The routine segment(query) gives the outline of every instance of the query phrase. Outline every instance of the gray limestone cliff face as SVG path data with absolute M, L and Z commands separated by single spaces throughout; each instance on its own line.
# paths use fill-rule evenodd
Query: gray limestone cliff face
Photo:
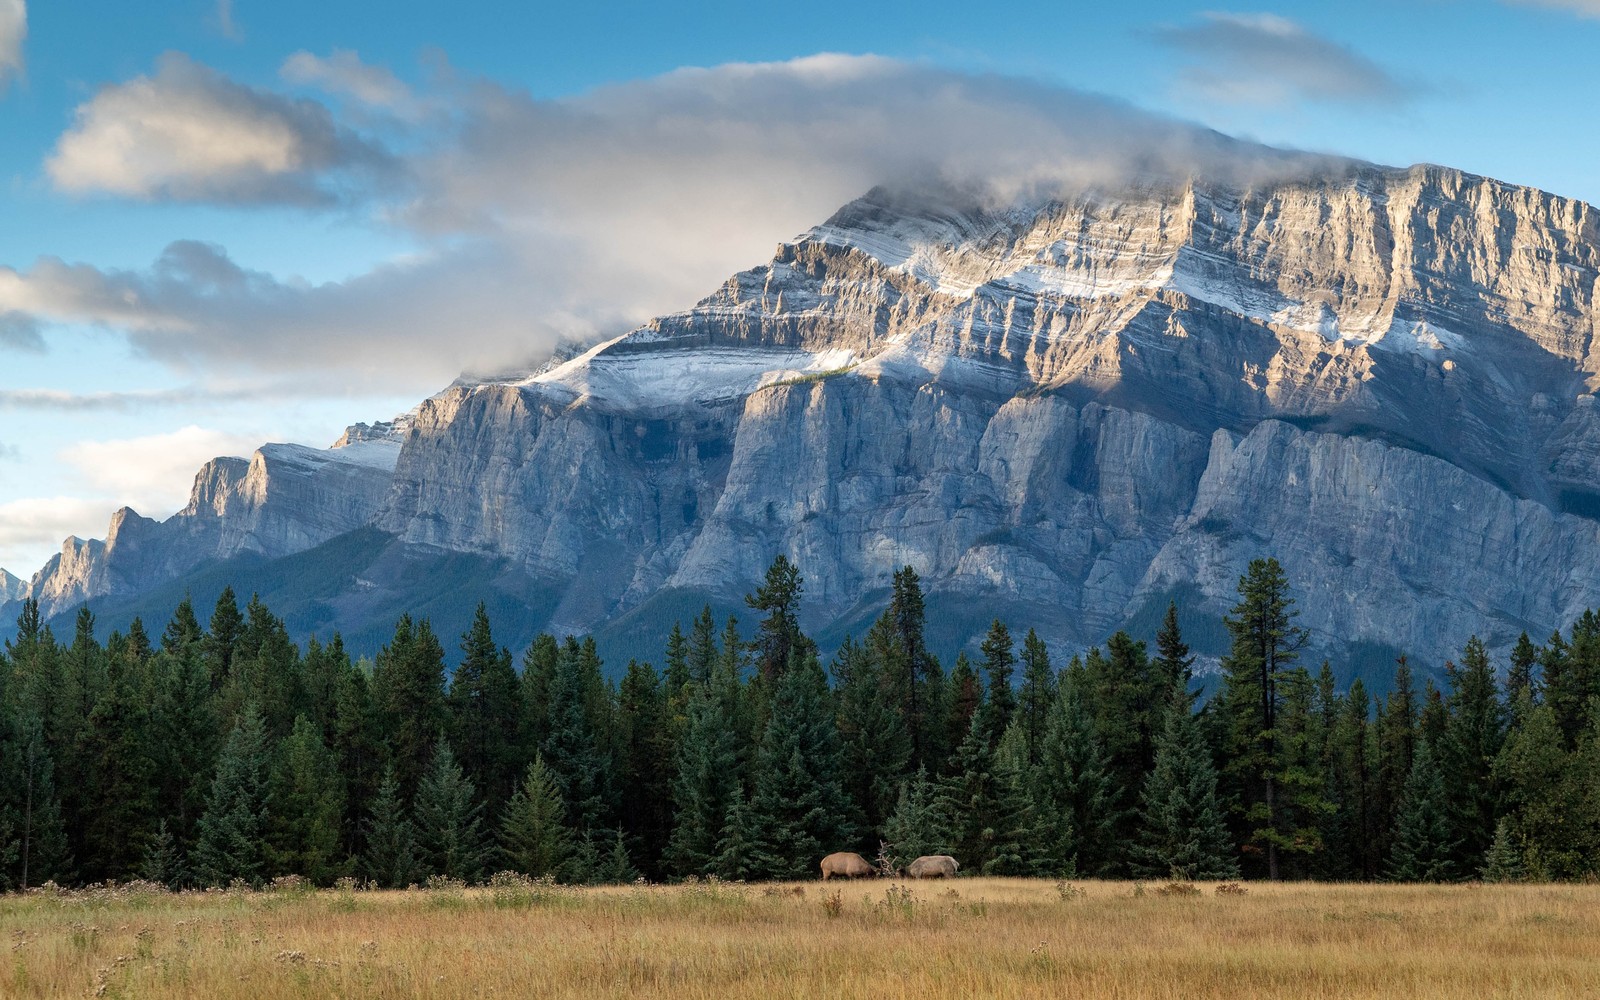
M 208 462 L 196 475 L 188 506 L 161 522 L 124 507 L 113 515 L 105 541 L 68 538 L 61 552 L 35 574 L 22 596 L 36 598 L 45 616 L 56 615 L 90 598 L 132 594 L 166 583 L 203 564 L 244 554 L 273 558 L 298 552 L 369 523 L 388 491 L 397 444 L 365 444 L 354 450 L 323 451 L 296 445 L 266 445 L 248 459 L 225 457 Z
M 420 409 L 378 524 L 414 544 L 505 555 L 567 588 L 557 625 L 589 629 L 671 587 L 741 596 L 780 551 L 801 565 L 814 615 L 839 615 L 909 563 L 937 595 L 1034 609 L 1041 631 L 1068 642 L 1091 643 L 1166 594 L 1198 592 L 1219 613 L 1250 558 L 1271 554 L 1283 560 L 1321 645 L 1380 642 L 1442 658 L 1474 632 L 1503 648 L 1524 628 L 1544 633 L 1600 601 L 1594 497 L 1600 496 L 1600 423 L 1592 399 L 1600 230 L 1588 205 L 1440 168 L 1419 166 L 1235 191 L 1202 185 L 995 208 L 963 208 L 875 191 L 698 304 L 532 378 L 449 390 Z

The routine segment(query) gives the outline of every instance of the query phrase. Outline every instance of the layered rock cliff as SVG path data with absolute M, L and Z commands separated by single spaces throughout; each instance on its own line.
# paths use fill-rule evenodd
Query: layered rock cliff
M 1356 166 L 1325 177 L 1240 188 L 1206 182 L 994 203 L 953 192 L 871 192 L 696 305 L 529 377 L 453 385 L 384 433 L 404 441 L 392 474 L 325 461 L 315 474 L 281 473 L 295 500 L 274 505 L 250 477 L 275 465 L 270 450 L 203 470 L 190 509 L 171 520 L 202 542 L 146 546 L 163 573 L 183 572 L 166 551 L 279 554 L 368 522 L 408 551 L 476 554 L 510 562 L 545 595 L 540 627 L 591 631 L 673 593 L 736 600 L 780 551 L 801 565 L 812 625 L 848 618 L 881 595 L 896 567 L 912 564 L 957 628 L 973 630 L 1006 613 L 1069 646 L 1087 644 L 1179 594 L 1207 615 L 1225 611 L 1248 559 L 1270 553 L 1284 563 L 1321 651 L 1374 643 L 1441 660 L 1474 632 L 1503 649 L 1524 629 L 1543 636 L 1600 600 L 1600 420 L 1596 407 L 1600 221 L 1586 204 L 1430 165 L 1403 170 Z M 99 551 L 83 542 L 60 565 L 113 566 L 131 517 Z

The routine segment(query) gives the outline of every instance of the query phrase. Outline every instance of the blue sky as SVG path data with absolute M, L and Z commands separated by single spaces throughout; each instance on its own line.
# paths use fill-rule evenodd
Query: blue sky
M 925 165 L 952 172 L 1029 172 L 1040 164 L 1113 174 L 1127 151 L 1170 150 L 1192 123 L 1250 139 L 1396 164 L 1431 161 L 1600 202 L 1600 130 L 1595 127 L 1600 0 L 1432 0 L 1272 5 L 1013 3 L 1002 9 L 953 2 L 665 5 L 197 0 L 48 3 L 0 2 L 0 567 L 29 576 L 69 533 L 99 536 L 117 505 L 164 517 L 182 505 L 199 462 L 277 439 L 325 446 L 349 423 L 404 411 L 464 370 L 534 363 L 559 338 L 593 339 L 687 304 L 873 183 Z

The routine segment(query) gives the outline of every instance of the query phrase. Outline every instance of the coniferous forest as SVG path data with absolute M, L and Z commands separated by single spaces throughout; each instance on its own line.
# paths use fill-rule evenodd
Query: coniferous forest
M 186 600 L 155 637 L 138 620 L 101 646 L 86 607 L 70 640 L 54 636 L 29 602 L 0 661 L 0 889 L 142 878 L 175 887 L 256 883 L 296 874 L 321 885 L 348 876 L 395 888 L 441 876 L 472 882 L 504 869 L 581 884 L 707 876 L 747 880 L 815 877 L 820 856 L 840 849 L 901 859 L 948 852 L 969 872 L 999 875 L 1436 881 L 1573 879 L 1600 874 L 1600 617 L 1591 612 L 1541 646 L 1524 636 L 1499 670 L 1475 636 L 1444 670 L 1445 688 L 1416 684 L 1403 657 L 1387 698 L 1370 697 L 1359 680 L 1340 691 L 1329 664 L 1303 664 L 1292 589 L 1275 559 L 1252 562 L 1225 623 L 1233 641 L 1217 693 L 1202 705 L 1174 607 L 1151 642 L 1122 632 L 1064 663 L 1030 630 L 1020 636 L 996 620 L 976 653 L 944 666 L 925 648 L 922 586 L 911 567 L 896 573 L 890 603 L 865 636 L 846 641 L 827 664 L 798 625 L 803 583 L 797 567 L 780 556 L 748 603 L 753 629 L 704 613 L 663 637 L 661 667 L 635 662 L 609 681 L 591 640 L 540 636 L 519 658 L 497 645 L 483 608 L 455 651 L 425 621 L 402 617 L 374 662 L 352 660 L 337 636 L 298 647 L 268 607 L 225 592 L 204 622 Z

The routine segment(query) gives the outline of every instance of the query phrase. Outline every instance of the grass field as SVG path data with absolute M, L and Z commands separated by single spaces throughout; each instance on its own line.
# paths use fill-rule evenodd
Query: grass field
M 0 966 L 0 997 L 631 997 L 758 998 L 1121 997 L 1600 997 L 1600 886 L 1500 886 L 1248 885 L 1246 894 L 1220 894 L 1204 882 L 1177 894 L 1129 883 L 962 879 L 947 883 L 872 882 L 563 889 L 526 881 L 473 890 L 161 893 L 128 888 L 0 898 L 5 963 Z

